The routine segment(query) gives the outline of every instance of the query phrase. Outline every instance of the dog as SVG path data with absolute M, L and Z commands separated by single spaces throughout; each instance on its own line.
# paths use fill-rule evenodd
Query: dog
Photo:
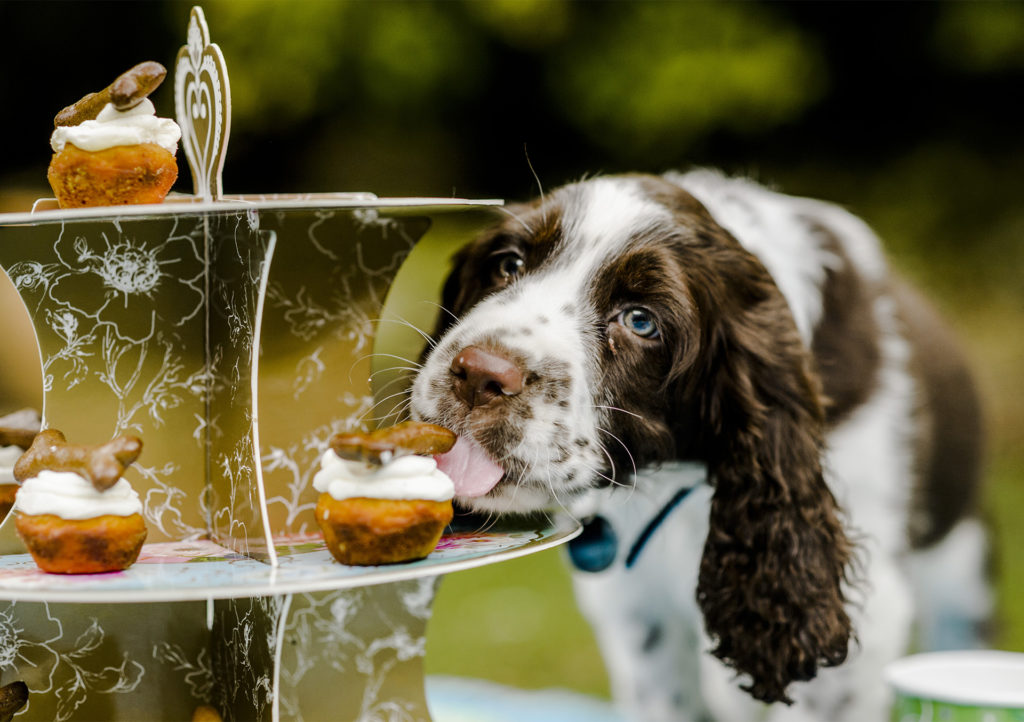
M 885 664 L 915 648 L 976 646 L 989 609 L 985 532 L 974 514 L 982 454 L 981 412 L 972 379 L 950 333 L 919 295 L 889 271 L 878 240 L 863 221 L 833 204 L 781 194 L 749 180 L 702 169 L 680 174 L 597 177 L 559 188 L 531 204 L 508 208 L 507 217 L 458 251 L 443 289 L 443 315 L 411 388 L 412 416 L 454 429 L 459 442 L 441 464 L 453 478 L 460 507 L 486 514 L 515 514 L 560 506 L 586 523 L 570 547 L 576 596 L 602 648 L 615 699 L 630 720 L 863 722 L 887 719 L 890 699 L 882 674 Z

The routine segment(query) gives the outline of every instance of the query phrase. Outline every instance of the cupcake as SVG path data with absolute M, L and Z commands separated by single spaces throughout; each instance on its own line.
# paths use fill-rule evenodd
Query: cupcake
M 4 519 L 14 504 L 16 494 L 20 486 L 13 475 L 14 467 L 20 457 L 31 444 L 39 428 L 40 422 L 39 416 L 34 410 L 26 409 L 0 418 L 0 522 Z
M 48 171 L 48 179 L 61 208 L 114 205 L 161 203 L 177 178 L 178 170 L 175 155 L 182 132 L 174 120 L 156 117 L 153 104 L 146 96 L 163 81 L 166 71 L 159 63 L 147 62 L 134 67 L 101 92 L 88 95 L 57 115 L 50 145 L 54 152 Z
M 454 487 L 450 478 L 438 469 L 432 454 L 442 453 L 454 445 L 455 437 L 450 431 L 433 425 L 409 422 L 368 434 L 347 434 L 336 436 L 321 459 L 321 469 L 314 475 L 313 486 L 320 494 L 314 515 L 333 558 L 346 565 L 380 565 L 410 561 L 428 556 L 435 548 L 445 527 L 452 520 Z
M 16 499 L 16 529 L 39 568 L 48 573 L 83 574 L 125 570 L 137 560 L 147 534 L 139 496 L 122 475 L 127 466 L 135 460 L 141 450 L 141 441 L 133 437 L 121 437 L 101 446 L 86 447 L 67 444 L 61 433 L 52 429 L 38 433 L 34 442 L 15 467 L 15 475 L 22 483 Z

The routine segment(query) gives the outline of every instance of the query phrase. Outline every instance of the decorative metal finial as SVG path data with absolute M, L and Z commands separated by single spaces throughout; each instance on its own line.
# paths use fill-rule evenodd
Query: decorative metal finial
M 192 174 L 195 195 L 208 199 L 218 200 L 223 195 L 222 174 L 230 129 L 231 111 L 230 87 L 226 65 L 220 48 L 211 41 L 203 10 L 195 5 L 191 11 L 186 44 L 178 53 L 175 68 L 175 104 L 177 120 L 182 132 L 182 143 Z

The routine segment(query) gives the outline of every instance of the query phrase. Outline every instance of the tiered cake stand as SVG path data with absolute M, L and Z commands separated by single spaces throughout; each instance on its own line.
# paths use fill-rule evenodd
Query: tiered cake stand
M 543 522 L 522 530 L 448 533 L 429 559 L 408 564 L 373 568 L 345 567 L 330 559 L 311 517 L 316 495 L 309 482 L 330 435 L 386 416 L 396 379 L 386 367 L 409 365 L 374 348 L 392 277 L 437 215 L 479 211 L 480 204 L 462 200 L 388 199 L 342 194 L 206 200 L 184 197 L 160 205 L 61 211 L 39 203 L 33 213 L 0 215 L 0 263 L 18 290 L 35 327 L 43 376 L 43 426 L 60 429 L 74 443 L 96 443 L 126 432 L 144 438 L 144 454 L 126 475 L 143 499 L 150 536 L 138 563 L 123 573 L 74 576 L 41 573 L 20 545 L 8 517 L 0 530 L 0 685 L 23 679 L 30 701 L 18 720 L 188 720 L 198 704 L 210 704 L 229 720 L 429 720 L 422 683 L 425 630 L 439 575 L 538 551 L 568 540 L 578 529 L 569 522 Z
M 404 372 L 412 370 L 419 348 L 403 355 L 376 348 L 380 324 L 405 322 L 385 309 L 391 282 L 415 244 L 438 215 L 475 212 L 496 202 L 449 199 L 379 199 L 369 193 L 224 197 L 221 178 L 230 126 L 230 88 L 225 61 L 210 37 L 202 10 L 195 6 L 174 69 L 175 109 L 195 192 L 157 205 L 58 210 L 53 202 L 38 202 L 32 213 L 0 215 L 0 262 L 25 304 L 35 331 L 43 379 L 43 427 L 60 429 L 72 443 L 97 443 L 125 433 L 143 437 L 144 453 L 125 475 L 142 497 L 149 536 L 139 562 L 123 573 L 86 576 L 51 576 L 38 571 L 14 532 L 11 515 L 0 526 L 0 684 L 24 680 L 30 697 L 18 720 L 188 720 L 198 704 L 213 705 L 227 720 L 427 720 L 422 667 L 426 627 L 438 578 L 446 573 L 538 551 L 568 540 L 579 531 L 576 523 L 543 521 L 527 528 L 449 533 L 425 561 L 387 567 L 351 568 L 333 562 L 311 516 L 317 499 L 310 480 L 332 434 L 397 418 L 402 410 Z

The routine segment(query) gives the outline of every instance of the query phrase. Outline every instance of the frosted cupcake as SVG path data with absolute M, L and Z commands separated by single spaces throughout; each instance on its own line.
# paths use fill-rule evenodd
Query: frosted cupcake
M 142 442 L 132 437 L 122 437 L 99 447 L 83 447 L 67 444 L 59 432 L 49 430 L 41 432 L 15 468 L 15 476 L 22 481 L 16 502 L 16 529 L 36 563 L 44 572 L 71 574 L 101 573 L 126 569 L 137 560 L 147 534 L 139 496 L 122 475 L 125 467 L 137 458 Z
M 436 452 L 433 444 L 412 443 L 413 448 L 379 443 L 382 432 L 373 435 L 349 434 L 336 437 L 321 459 L 321 469 L 314 475 L 313 486 L 320 493 L 315 513 L 329 551 L 341 563 L 351 565 L 377 565 L 404 562 L 426 557 L 433 551 L 453 514 L 454 485 L 449 477 L 438 469 L 432 453 L 441 453 L 454 443 L 454 435 L 437 426 L 404 424 L 394 428 L 404 443 L 414 435 L 421 439 L 440 433 L 452 436 Z
M 181 135 L 180 127 L 172 120 L 157 117 L 152 103 L 146 96 L 161 83 L 167 71 L 158 63 L 147 62 L 134 67 L 102 91 L 87 96 L 58 114 L 50 141 L 54 154 L 49 167 L 48 179 L 60 206 L 64 208 L 113 205 L 159 203 L 163 201 L 177 177 L 178 171 L 175 155 Z

